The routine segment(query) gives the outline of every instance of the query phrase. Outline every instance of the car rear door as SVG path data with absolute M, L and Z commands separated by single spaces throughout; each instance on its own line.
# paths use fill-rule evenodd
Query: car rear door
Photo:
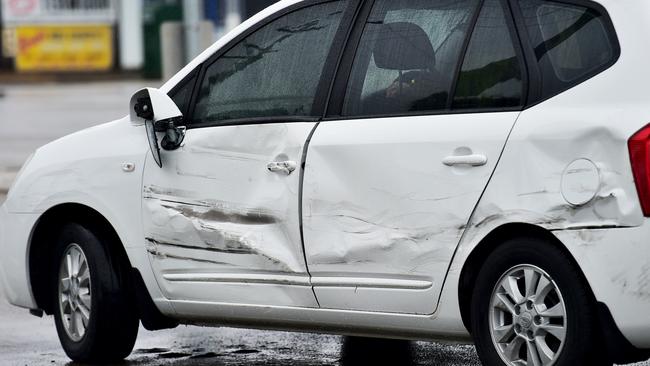
M 312 1 L 291 6 L 240 37 L 205 63 L 199 73 L 193 74 L 174 91 L 174 99 L 181 108 L 189 110 L 187 134 L 182 147 L 175 151 L 162 151 L 162 169 L 152 159 L 148 159 L 144 174 L 143 213 L 145 237 L 151 262 L 164 295 L 172 301 L 311 307 L 317 307 L 305 262 L 299 224 L 300 169 L 305 143 L 323 114 L 325 96 L 329 91 L 334 72 L 334 66 L 342 51 L 342 41 L 352 17 L 348 10 L 356 2 L 336 1 Z
M 368 20 L 358 26 L 341 65 L 327 119 L 318 126 L 309 144 L 306 162 L 302 205 L 305 251 L 315 293 L 322 308 L 421 314 L 433 314 L 452 257 L 472 213 L 496 166 L 509 134 L 525 100 L 526 73 L 507 3 L 496 0 L 463 0 L 452 2 L 445 0 L 377 0 L 367 3 L 363 11 Z

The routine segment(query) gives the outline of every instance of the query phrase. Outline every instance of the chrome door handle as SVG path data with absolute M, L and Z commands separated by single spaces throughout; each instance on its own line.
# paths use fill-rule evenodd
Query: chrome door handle
M 293 161 L 283 161 L 281 162 L 271 162 L 267 164 L 267 168 L 270 172 L 279 173 L 283 173 L 287 175 L 289 175 L 294 171 L 297 169 L 297 163 Z
M 482 166 L 486 165 L 488 161 L 487 156 L 480 154 L 470 154 L 472 155 L 450 156 L 443 159 L 443 164 L 448 166 L 465 165 L 469 165 L 475 167 Z

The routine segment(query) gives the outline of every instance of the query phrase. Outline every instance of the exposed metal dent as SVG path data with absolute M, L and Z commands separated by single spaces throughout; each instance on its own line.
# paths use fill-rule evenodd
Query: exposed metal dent
M 260 209 L 236 209 L 228 208 L 227 204 L 223 204 L 212 206 L 200 206 L 189 203 L 181 203 L 177 204 L 167 203 L 162 203 L 161 206 L 177 212 L 185 217 L 197 219 L 209 222 L 215 222 L 230 223 L 246 225 L 264 225 L 273 224 L 278 222 L 278 218 L 268 210 Z
M 147 247 L 147 252 L 154 256 L 158 260 L 172 259 L 186 261 L 192 261 L 210 264 L 225 265 L 229 265 L 227 263 L 205 259 L 177 255 L 173 254 L 163 251 L 160 247 L 162 244 L 151 239 L 147 239 L 148 244 Z
M 250 250 L 239 249 L 231 248 L 226 249 L 222 249 L 211 247 L 204 247 L 188 245 L 183 245 L 180 240 L 175 240 L 175 243 L 168 242 L 164 242 L 151 238 L 146 238 L 147 241 L 156 245 L 157 246 L 163 246 L 179 248 L 194 250 L 201 250 L 218 253 L 237 254 L 256 254 Z
M 292 266 L 287 264 L 293 258 L 280 258 L 272 246 L 264 246 L 264 241 L 258 232 L 246 228 L 250 226 L 269 225 L 269 230 L 276 231 L 273 225 L 283 221 L 280 217 L 281 213 L 266 209 L 241 207 L 232 203 L 206 199 L 193 199 L 194 193 L 148 185 L 145 189 L 145 205 L 151 213 L 155 241 L 165 245 L 194 250 L 203 250 L 228 254 L 243 254 L 257 256 L 266 260 L 274 267 L 283 272 L 291 272 L 298 271 L 299 265 Z M 160 240 L 160 236 L 167 237 L 172 236 L 176 233 L 185 233 L 185 237 L 181 240 Z M 282 237 L 286 234 L 279 232 Z

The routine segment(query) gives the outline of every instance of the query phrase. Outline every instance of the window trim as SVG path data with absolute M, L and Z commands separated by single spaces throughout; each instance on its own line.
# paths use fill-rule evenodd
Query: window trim
M 520 40 L 523 44 L 529 70 L 531 70 L 534 78 L 531 83 L 529 99 L 524 108 L 526 110 L 544 102 L 578 86 L 611 68 L 619 61 L 621 54 L 621 47 L 617 32 L 609 13 L 603 5 L 590 0 L 542 0 L 550 3 L 580 6 L 587 8 L 599 14 L 602 21 L 613 52 L 613 56 L 609 62 L 600 67 L 595 69 L 570 83 L 570 84 L 554 93 L 544 96 L 542 92 L 542 72 L 528 31 L 524 20 L 523 13 L 520 6 L 520 0 L 507 0 L 510 4 L 518 31 L 520 35 Z
M 218 50 L 192 72 L 198 75 L 191 97 L 186 125 L 187 129 L 193 129 L 226 126 L 268 124 L 288 122 L 288 123 L 305 122 L 319 122 L 322 118 L 331 92 L 330 86 L 338 67 L 336 60 L 341 57 L 348 39 L 348 33 L 355 23 L 357 9 L 362 0 L 305 0 L 282 9 L 266 17 L 243 32 Z M 200 123 L 195 123 L 194 116 L 197 97 L 208 68 L 215 62 L 245 39 L 273 22 L 289 14 L 314 6 L 337 1 L 341 1 L 345 6 L 340 24 L 333 39 L 332 45 L 326 58 L 323 72 L 319 80 L 315 96 L 313 109 L 317 116 L 279 116 L 238 119 Z

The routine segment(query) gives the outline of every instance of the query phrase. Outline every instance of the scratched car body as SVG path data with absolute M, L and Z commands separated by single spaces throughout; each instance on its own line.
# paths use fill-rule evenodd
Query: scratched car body
M 485 365 L 608 365 L 647 358 L 650 347 L 650 176 L 647 47 L 649 3 L 645 1 L 443 0 L 287 1 L 277 3 L 226 35 L 160 88 L 139 90 L 131 99 L 129 117 L 77 133 L 40 148 L 24 166 L 0 211 L 1 277 L 10 302 L 38 314 L 53 314 L 63 347 L 71 358 L 82 362 L 126 358 L 133 346 L 139 320 L 150 331 L 185 324 L 225 325 L 393 338 L 474 342 Z

